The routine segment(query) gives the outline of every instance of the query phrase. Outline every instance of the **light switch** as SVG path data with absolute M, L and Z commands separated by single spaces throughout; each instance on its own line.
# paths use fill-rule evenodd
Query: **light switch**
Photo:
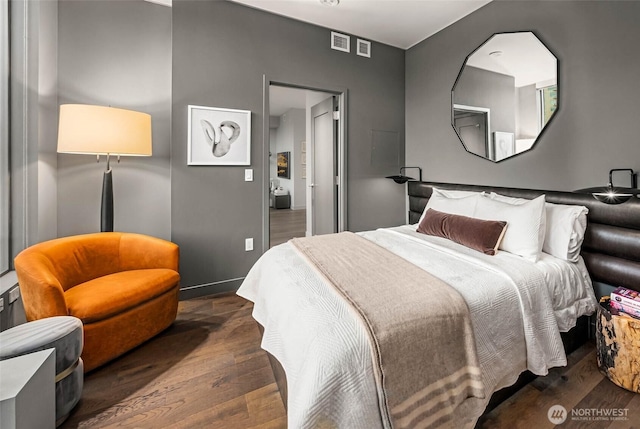
M 245 181 L 253 181 L 253 169 L 245 169 Z
M 252 251 L 253 249 L 253 238 L 246 238 L 245 241 L 245 251 Z

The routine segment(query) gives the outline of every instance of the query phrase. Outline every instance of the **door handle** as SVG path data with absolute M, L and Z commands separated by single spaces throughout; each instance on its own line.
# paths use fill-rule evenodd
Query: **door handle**
M 308 185 L 309 188 L 313 188 L 317 186 L 316 185 L 312 183 L 313 184 Z

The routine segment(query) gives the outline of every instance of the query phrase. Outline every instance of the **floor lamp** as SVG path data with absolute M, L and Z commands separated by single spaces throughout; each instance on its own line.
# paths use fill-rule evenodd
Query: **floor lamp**
M 110 166 L 110 156 L 116 155 L 119 161 L 120 156 L 152 156 L 152 146 L 151 116 L 145 113 L 109 107 L 89 105 L 68 104 L 60 106 L 58 141 L 57 152 L 62 153 L 85 154 L 97 155 L 98 162 L 101 155 L 106 155 L 106 169 L 103 176 L 101 211 L 101 232 L 113 231 L 113 196 L 112 173 Z

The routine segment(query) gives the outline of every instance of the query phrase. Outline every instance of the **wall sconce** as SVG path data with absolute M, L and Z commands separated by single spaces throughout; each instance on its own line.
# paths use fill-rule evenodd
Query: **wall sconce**
M 596 192 L 592 192 L 592 196 L 599 201 L 608 204 L 620 204 L 625 202 L 638 193 L 637 191 L 629 193 L 630 192 L 621 192 L 620 190 L 613 187 L 612 173 L 616 171 L 626 171 L 630 173 L 630 188 L 625 189 L 637 189 L 637 174 L 631 169 L 611 169 L 609 172 L 609 181 L 607 187 Z
M 402 174 L 403 170 L 410 169 L 418 169 L 419 171 L 419 180 L 421 183 L 422 179 L 422 169 L 419 167 L 401 167 L 400 170 L 400 175 L 386 176 L 386 178 L 394 180 L 395 182 L 399 184 L 403 184 L 410 180 L 415 180 L 414 178 L 406 176 Z

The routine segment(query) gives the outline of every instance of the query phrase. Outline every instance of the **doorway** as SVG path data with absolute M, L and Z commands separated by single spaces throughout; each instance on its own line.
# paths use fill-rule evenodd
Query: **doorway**
M 484 157 L 495 160 L 495 157 L 489 131 L 490 129 L 490 109 L 479 107 L 454 104 L 453 114 L 453 126 L 467 151 L 478 155 Z
M 268 128 L 265 132 L 265 151 L 267 158 L 268 171 L 266 175 L 267 199 L 264 250 L 287 241 L 291 238 L 344 231 L 344 208 L 341 202 L 343 187 L 341 171 L 344 167 L 344 131 L 339 113 L 344 100 L 341 93 L 273 83 L 265 87 L 265 118 L 269 117 Z

